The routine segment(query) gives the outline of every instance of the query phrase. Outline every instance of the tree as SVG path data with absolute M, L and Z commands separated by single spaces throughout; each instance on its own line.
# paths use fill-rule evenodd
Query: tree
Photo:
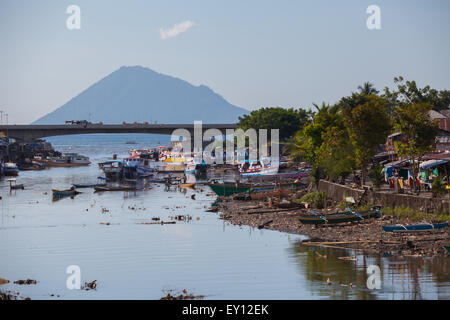
M 369 82 L 365 82 L 362 86 L 358 86 L 358 88 L 361 94 L 369 95 L 371 94 L 375 94 L 375 95 L 379 93 L 379 91 L 375 88 L 373 84 Z
M 369 164 L 371 159 L 374 155 L 378 145 L 385 143 L 387 136 L 390 132 L 391 126 L 387 111 L 388 105 L 387 101 L 375 95 L 364 95 L 358 98 L 358 95 L 352 94 L 353 99 L 347 99 L 347 101 L 354 100 L 364 102 L 352 106 L 343 102 L 343 111 L 346 125 L 349 132 L 349 137 L 354 147 L 356 164 L 362 171 L 362 183 L 365 183 L 366 170 Z
M 308 123 L 310 119 L 310 113 L 302 109 L 292 109 L 294 108 L 287 109 L 279 107 L 274 108 L 263 108 L 253 111 L 249 114 L 239 118 L 238 126 L 244 130 L 252 128 L 256 130 L 263 129 L 279 129 L 279 135 L 280 141 L 286 141 L 292 137 L 297 131 L 302 129 L 304 125 Z
M 410 104 L 417 103 L 428 103 L 431 105 L 431 109 L 438 111 L 450 108 L 450 90 L 442 90 L 440 91 L 433 89 L 428 85 L 423 88 L 418 87 L 415 81 L 405 81 L 403 77 L 394 77 L 394 82 L 398 88 L 393 92 L 389 88 L 385 87 L 384 97 L 389 100 L 391 104 L 395 107 L 402 103 L 406 103 Z
M 313 114 L 313 119 L 303 127 L 303 130 L 298 131 L 291 140 L 289 144 L 289 147 L 291 151 L 291 155 L 295 160 L 300 161 L 300 160 L 315 163 L 319 149 L 323 142 L 323 135 L 328 128 L 334 126 L 341 126 L 343 122 L 342 115 L 339 114 L 339 107 L 335 105 L 331 106 L 324 103 L 319 107 L 318 105 L 314 104 L 317 112 Z
M 344 181 L 347 176 L 355 169 L 354 152 L 354 148 L 350 141 L 348 134 L 348 130 L 343 126 L 334 126 L 328 128 L 323 134 L 323 142 L 318 152 L 319 155 L 317 160 L 330 180 L 335 180 L 340 178 Z
M 428 114 L 432 107 L 430 103 L 415 103 L 401 102 L 399 107 L 395 110 L 394 125 L 395 129 L 402 134 L 402 139 L 394 144 L 394 146 L 399 156 L 404 157 L 408 157 L 412 164 L 413 175 L 415 178 L 419 169 L 418 167 L 420 159 L 427 153 L 432 150 L 436 135 L 438 130 L 438 126 L 436 121 L 432 121 Z

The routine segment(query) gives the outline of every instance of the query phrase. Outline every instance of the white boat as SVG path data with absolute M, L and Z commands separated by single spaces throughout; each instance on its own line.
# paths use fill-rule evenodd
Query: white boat
M 238 170 L 241 176 L 247 176 L 268 175 L 274 175 L 278 173 L 279 167 L 278 162 L 267 158 L 255 161 L 242 161 L 238 166 Z
M 154 167 L 153 162 L 148 159 L 130 157 L 123 160 L 123 173 L 124 177 L 129 179 L 142 178 L 148 177 L 154 175 L 156 171 Z
M 2 172 L 4 176 L 16 176 L 19 174 L 19 170 L 16 164 L 11 162 L 7 162 L 9 163 L 3 163 L 2 166 Z

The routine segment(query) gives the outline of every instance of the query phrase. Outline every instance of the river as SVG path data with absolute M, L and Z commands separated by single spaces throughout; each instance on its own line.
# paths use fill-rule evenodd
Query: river
M 90 189 L 81 189 L 81 193 L 72 199 L 68 198 L 52 202 L 51 189 L 67 189 L 74 183 L 95 183 L 102 173 L 96 164 L 116 154 L 122 158 L 130 148 L 145 148 L 169 144 L 169 137 L 152 135 L 86 135 L 48 138 L 57 150 L 77 152 L 90 157 L 93 164 L 87 167 L 69 168 L 52 168 L 41 171 L 22 171 L 16 181 L 25 185 L 25 190 L 10 191 L 5 177 L 0 182 L 1 193 L 0 250 L 0 277 L 9 279 L 11 283 L 0 286 L 0 290 L 18 290 L 20 295 L 34 299 L 160 299 L 169 289 L 178 292 L 184 289 L 196 295 L 204 295 L 206 299 L 450 299 L 450 258 L 423 258 L 385 257 L 381 255 L 364 255 L 347 250 L 301 246 L 302 236 L 229 225 L 219 218 L 218 214 L 205 211 L 215 199 L 208 187 L 195 190 L 177 191 L 165 191 L 164 186 L 153 184 L 151 189 L 134 193 L 123 192 L 95 193 Z M 97 280 L 97 290 L 71 290 L 67 288 L 67 266 L 79 265 L 82 283 Z M 380 267 L 381 289 L 368 289 L 367 284 L 367 268 L 372 264 Z M 163 225 L 142 223 L 151 222 L 154 216 L 168 222 L 175 215 L 190 215 L 192 220 Z M 13 281 L 30 278 L 38 280 L 36 285 L 16 285 Z M 338 257 L 354 255 L 357 261 L 343 261 Z M 137 144 L 127 144 L 131 140 Z

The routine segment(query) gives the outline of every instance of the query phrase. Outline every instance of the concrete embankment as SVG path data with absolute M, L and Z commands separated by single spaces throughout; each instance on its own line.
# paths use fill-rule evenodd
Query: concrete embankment
M 365 194 L 363 190 L 354 189 L 347 186 L 338 184 L 323 180 L 320 180 L 318 187 L 318 191 L 324 191 L 332 200 L 339 202 L 345 199 L 345 197 L 353 197 L 357 201 L 364 194 L 364 200 L 375 205 L 379 205 L 385 207 L 398 208 L 396 207 L 408 208 L 424 212 L 430 212 L 448 214 L 450 210 L 450 202 L 445 199 L 433 198 L 407 194 L 397 194 L 389 192 L 375 191 L 367 190 Z

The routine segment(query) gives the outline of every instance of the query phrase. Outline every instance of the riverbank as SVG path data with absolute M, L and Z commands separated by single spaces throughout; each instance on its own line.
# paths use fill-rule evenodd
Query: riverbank
M 431 231 L 416 233 L 392 233 L 382 231 L 382 225 L 408 224 L 412 223 L 407 219 L 384 214 L 379 218 L 356 223 L 345 223 L 337 225 L 324 226 L 303 225 L 299 220 L 300 215 L 307 213 L 307 209 L 284 209 L 271 207 L 268 202 L 258 201 L 245 201 L 233 200 L 233 197 L 220 197 L 215 208 L 220 214 L 221 219 L 235 225 L 244 225 L 261 229 L 268 229 L 288 233 L 308 236 L 310 240 L 302 242 L 306 245 L 318 245 L 326 247 L 351 249 L 364 251 L 370 253 L 382 253 L 386 255 L 405 256 L 450 256 L 444 246 L 450 243 L 450 231 L 448 227 Z

